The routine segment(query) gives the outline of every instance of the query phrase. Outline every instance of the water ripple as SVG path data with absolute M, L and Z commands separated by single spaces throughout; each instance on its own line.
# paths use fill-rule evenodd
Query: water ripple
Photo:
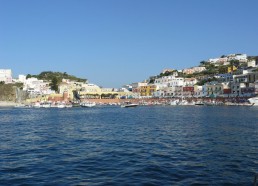
M 132 109 L 122 109 L 118 107 L 97 107 L 99 108 L 83 109 L 78 108 L 68 109 L 0 109 L 1 120 L 0 129 L 0 185 L 252 185 L 254 173 L 258 171 L 258 124 L 257 108 L 225 107 L 139 107 Z

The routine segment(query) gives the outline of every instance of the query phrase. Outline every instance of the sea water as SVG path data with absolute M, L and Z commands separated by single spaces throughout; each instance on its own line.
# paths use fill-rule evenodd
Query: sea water
M 254 175 L 258 170 L 258 107 L 225 107 L 189 106 L 150 106 L 131 108 L 110 107 L 54 109 L 34 109 L 0 108 L 0 185 L 249 185 L 253 183 Z

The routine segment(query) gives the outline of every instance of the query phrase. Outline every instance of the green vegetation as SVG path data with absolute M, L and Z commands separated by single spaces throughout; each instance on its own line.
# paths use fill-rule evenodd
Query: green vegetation
M 251 71 L 255 72 L 258 72 L 258 68 L 257 68 Z
M 231 60 L 230 63 L 231 66 L 234 66 L 239 67 L 240 63 L 239 60 Z
M 200 81 L 196 83 L 196 85 L 203 86 L 205 83 L 214 81 L 218 81 L 218 79 L 214 77 L 206 79 Z
M 101 96 L 102 100 L 103 98 L 106 99 L 104 98 L 108 99 L 106 98 L 111 99 L 117 98 L 115 97 L 119 94 L 116 93 L 114 94 L 109 93 L 105 94 L 106 93 L 102 93 Z
M 155 78 L 157 77 L 151 77 L 151 79 L 150 77 L 148 82 L 149 84 L 153 84 L 155 82 Z
M 58 89 L 58 81 L 57 77 L 53 77 L 53 78 L 50 84 L 52 90 L 56 91 L 57 93 Z
M 155 77 L 160 78 L 161 77 L 173 75 L 174 72 L 178 72 L 175 70 L 171 71 L 167 71 L 163 73 L 161 73 Z
M 202 60 L 204 61 L 201 61 L 199 66 L 205 66 L 211 63 L 206 61 Z
M 178 75 L 178 77 L 189 78 L 195 78 L 199 80 L 198 84 L 202 85 L 207 82 L 214 81 L 216 81 L 216 78 L 214 76 L 217 74 L 224 74 L 228 73 L 228 68 L 234 66 L 238 68 L 236 69 L 243 68 L 247 68 L 247 63 L 245 62 L 241 62 L 238 60 L 233 60 L 229 61 L 228 65 L 219 64 L 215 64 L 204 60 L 202 61 L 200 61 L 200 67 L 204 67 L 207 69 L 201 72 L 190 74 L 185 74 L 181 72 L 178 72 L 177 70 L 164 72 L 165 73 L 160 73 L 159 75 L 150 77 L 148 82 L 150 83 L 154 83 L 155 79 L 158 78 L 165 76 L 169 76 L 173 74 L 176 71 L 177 71 Z M 258 56 L 248 56 L 248 60 L 256 60 L 258 63 Z M 227 57 L 226 55 L 222 55 L 221 58 L 223 58 Z M 256 68 L 256 69 L 252 71 L 258 71 L 258 68 Z M 207 80 L 202 80 L 202 79 L 206 79 Z
M 64 73 L 60 72 L 44 71 L 38 75 L 34 75 L 28 74 L 26 77 L 27 79 L 33 77 L 37 78 L 41 80 L 49 81 L 53 84 L 51 86 L 53 90 L 56 90 L 56 85 L 58 85 L 62 80 L 63 79 L 69 79 L 73 81 L 84 82 L 88 81 L 87 80 L 87 79 L 78 78 L 78 77 L 71 75 L 70 75 L 65 72 Z

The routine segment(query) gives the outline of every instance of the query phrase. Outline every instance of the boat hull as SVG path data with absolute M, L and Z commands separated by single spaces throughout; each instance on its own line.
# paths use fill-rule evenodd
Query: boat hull
M 122 108 L 137 107 L 139 105 L 136 104 L 131 104 L 127 105 L 121 105 Z
M 258 97 L 252 97 L 254 98 L 249 98 L 248 101 L 254 106 L 258 106 Z

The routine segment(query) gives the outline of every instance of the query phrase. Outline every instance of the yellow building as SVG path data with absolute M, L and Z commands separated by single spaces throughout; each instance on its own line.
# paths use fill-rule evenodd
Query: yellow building
M 156 90 L 156 85 L 148 85 L 146 86 L 140 86 L 138 91 L 140 94 L 140 96 L 152 96 L 153 94 Z
M 71 99 L 73 99 L 73 91 L 76 90 L 77 90 L 77 88 L 75 84 L 71 83 L 69 83 L 63 82 L 59 84 L 59 93 L 62 94 L 65 92 L 69 93 L 68 94 L 68 97 Z
M 232 72 L 238 69 L 236 68 L 238 67 L 233 66 L 229 66 L 231 67 L 228 67 L 228 73 Z

